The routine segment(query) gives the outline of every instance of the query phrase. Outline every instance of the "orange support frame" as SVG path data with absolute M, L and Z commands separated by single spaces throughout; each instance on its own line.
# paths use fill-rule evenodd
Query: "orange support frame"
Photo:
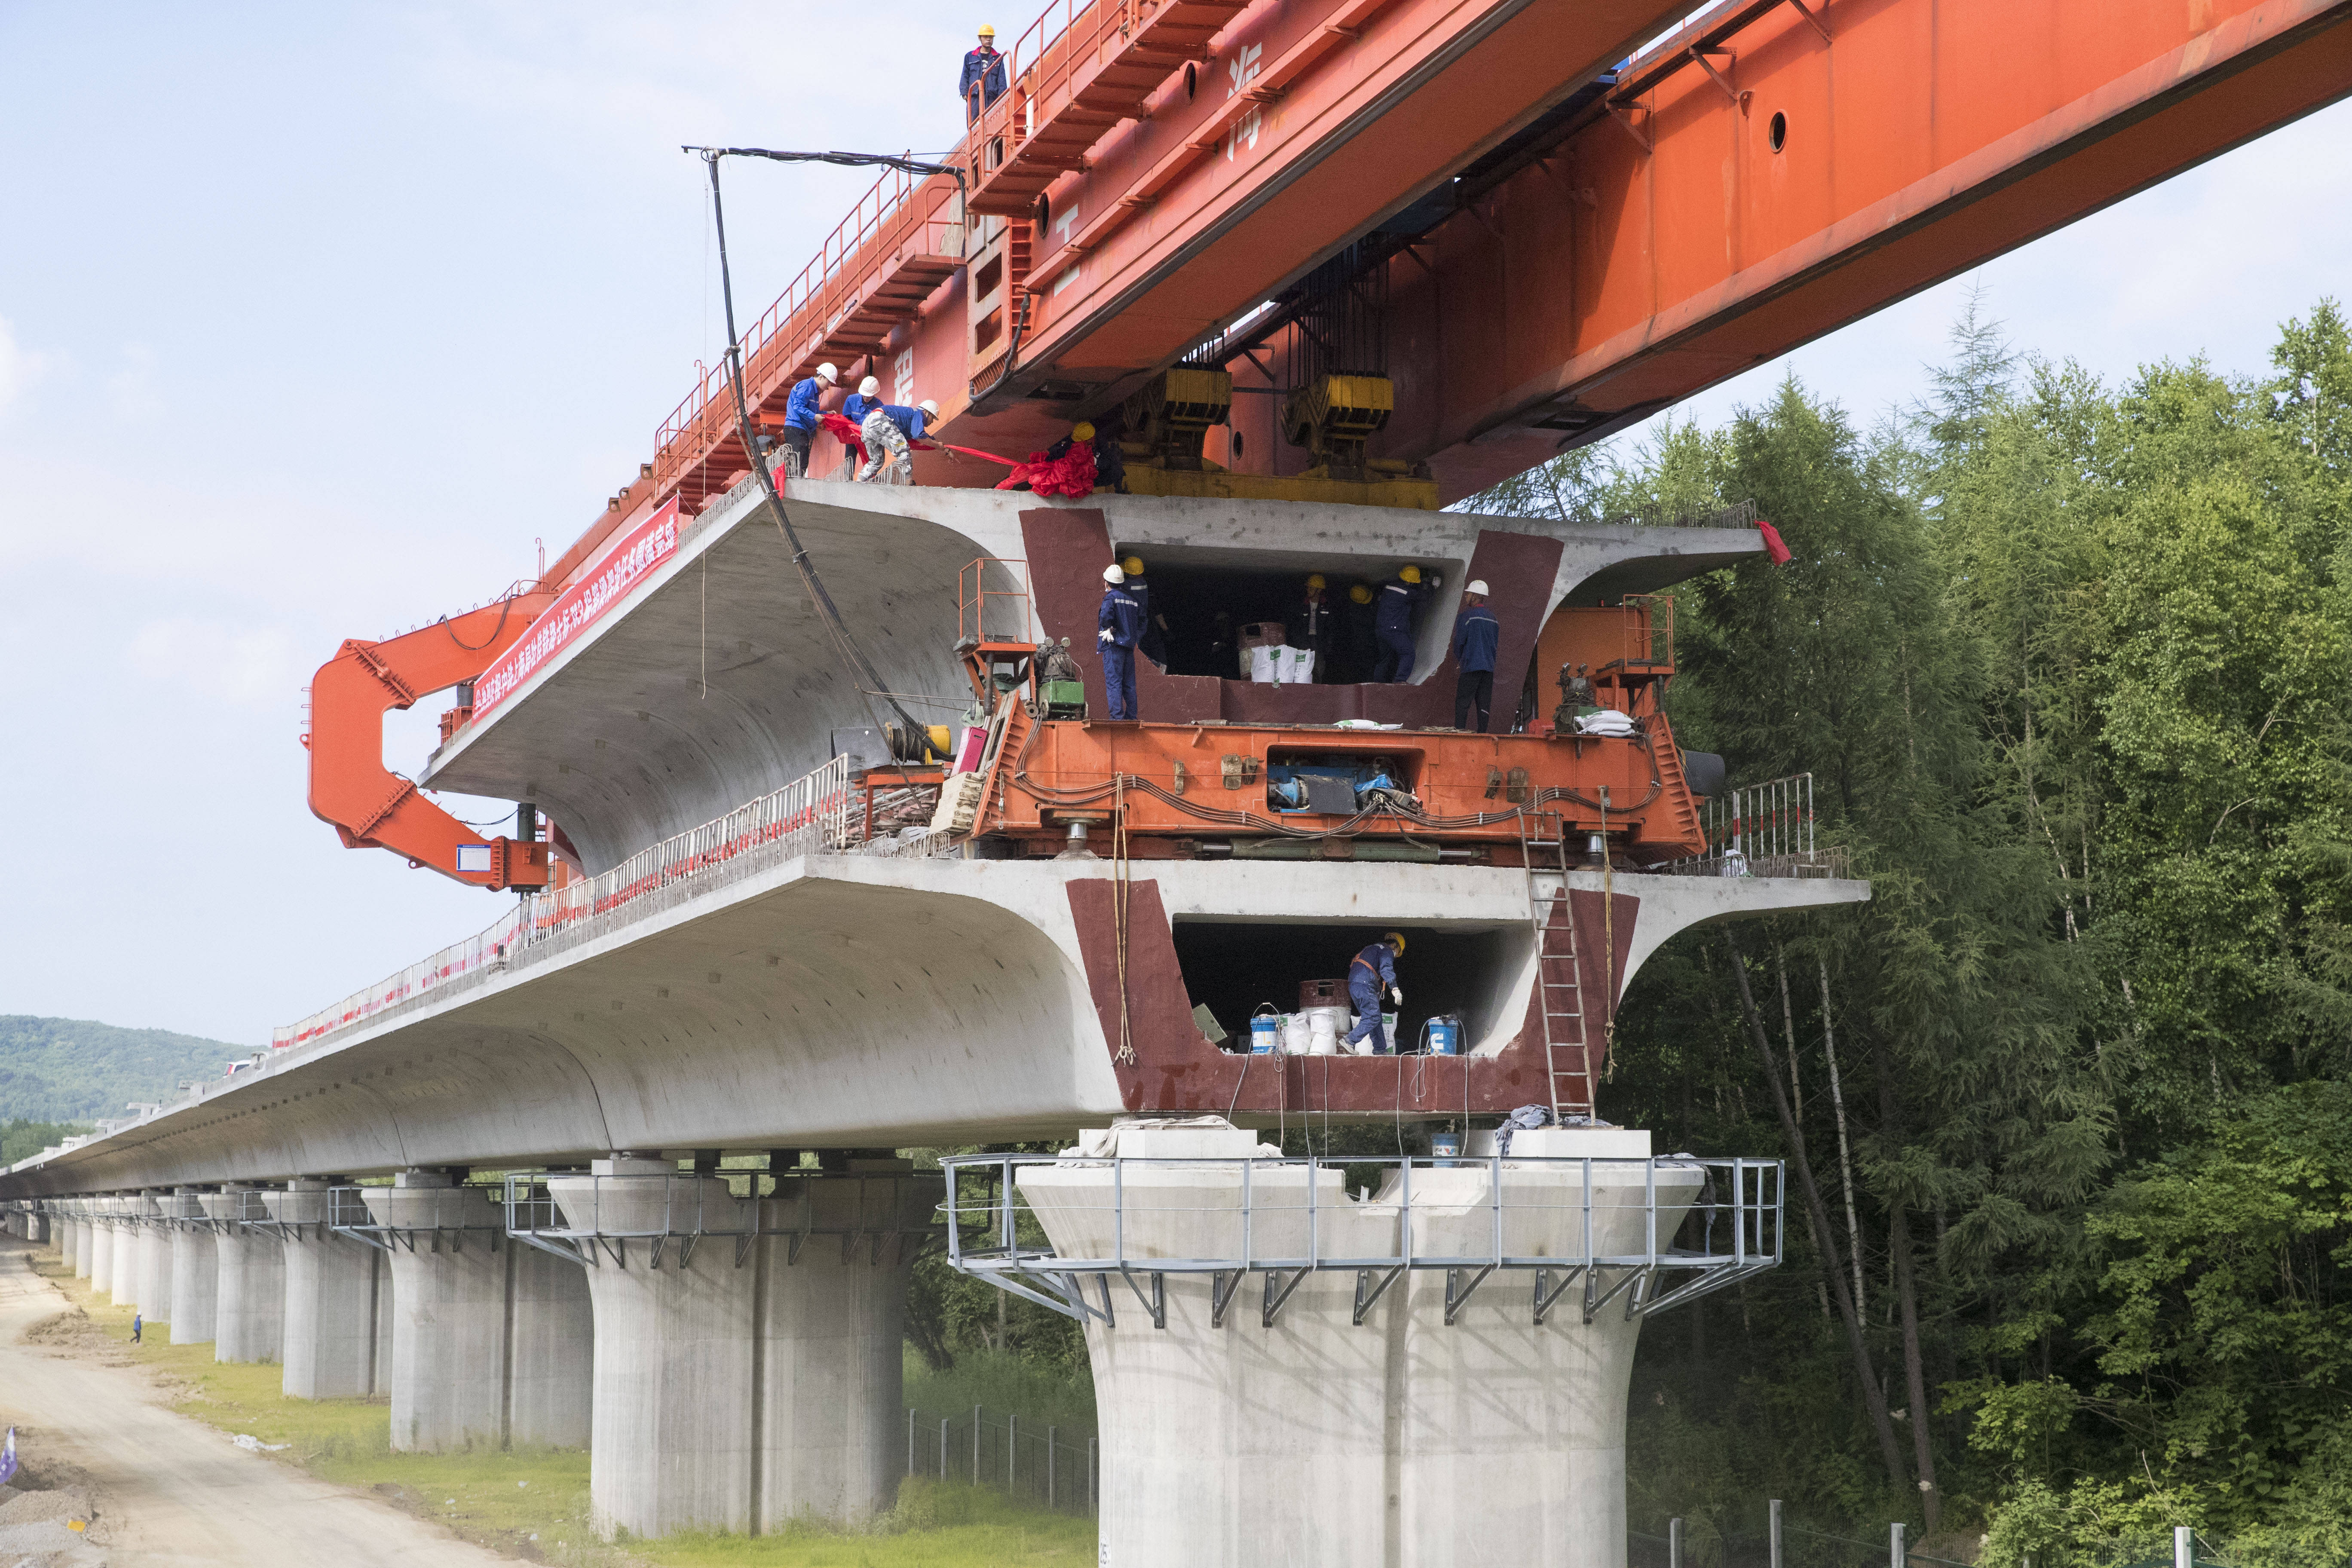
M 413 782 L 390 772 L 383 761 L 383 714 L 409 708 L 420 698 L 475 678 L 520 638 L 556 595 L 536 589 L 380 643 L 350 640 L 315 674 L 311 689 L 311 726 L 303 742 L 310 752 L 310 805 L 315 816 L 335 826 L 346 847 L 383 847 L 459 881 L 493 889 L 545 887 L 551 879 L 550 843 L 483 837 L 423 796 Z M 458 869 L 460 845 L 486 851 L 488 868 L 480 871 Z

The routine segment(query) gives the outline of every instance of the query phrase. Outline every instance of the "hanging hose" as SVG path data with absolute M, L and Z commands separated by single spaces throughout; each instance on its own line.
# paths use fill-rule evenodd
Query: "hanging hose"
M 892 695 L 853 637 L 814 567 L 789 518 L 767 463 L 755 440 L 742 388 L 743 364 L 732 307 L 731 284 L 720 195 L 719 159 L 730 154 L 790 159 L 811 158 L 827 162 L 863 161 L 904 166 L 908 161 L 853 154 L 779 154 L 754 149 L 688 149 L 704 157 L 711 183 L 714 222 L 721 268 L 722 296 L 729 342 L 730 382 L 738 417 L 740 437 L 762 489 L 772 518 L 792 552 L 792 560 L 838 653 L 847 666 L 862 702 L 877 730 L 884 727 L 872 701 L 878 694 L 897 714 L 911 744 L 925 730 Z

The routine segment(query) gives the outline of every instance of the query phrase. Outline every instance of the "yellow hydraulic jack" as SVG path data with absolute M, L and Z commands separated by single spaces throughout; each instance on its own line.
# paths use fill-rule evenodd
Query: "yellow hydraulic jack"
M 1337 502 L 1429 510 L 1437 510 L 1436 485 L 1425 470 L 1400 461 L 1364 458 L 1364 442 L 1384 425 L 1394 404 L 1391 384 L 1383 377 L 1327 376 L 1287 398 L 1283 413 L 1284 436 L 1316 455 L 1317 465 L 1299 476 L 1235 473 L 1202 457 L 1206 430 L 1229 420 L 1233 395 L 1232 375 L 1224 370 L 1174 366 L 1128 399 L 1124 406 L 1126 479 L 1130 493 L 1162 496 Z

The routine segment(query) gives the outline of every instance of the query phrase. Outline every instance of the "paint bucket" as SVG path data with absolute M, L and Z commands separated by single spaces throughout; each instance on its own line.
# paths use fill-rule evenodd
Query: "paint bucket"
M 1250 1050 L 1253 1055 L 1274 1054 L 1279 1047 L 1282 1020 L 1272 1012 L 1271 1004 L 1263 1004 L 1250 1020 Z
M 1432 1152 L 1434 1163 L 1441 1168 L 1451 1168 L 1458 1163 L 1462 1151 L 1462 1135 L 1458 1132 L 1435 1132 L 1432 1136 Z
M 1458 1015 L 1448 1014 L 1432 1017 L 1425 1027 L 1428 1054 L 1451 1056 L 1460 1054 L 1462 1047 L 1462 1025 Z

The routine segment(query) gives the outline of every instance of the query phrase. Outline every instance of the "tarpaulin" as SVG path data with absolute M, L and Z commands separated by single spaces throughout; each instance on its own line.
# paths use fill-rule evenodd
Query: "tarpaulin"
M 845 416 L 836 412 L 824 411 L 821 415 L 824 428 L 854 454 L 855 461 L 861 466 L 866 459 L 866 453 L 863 444 L 859 426 Z

